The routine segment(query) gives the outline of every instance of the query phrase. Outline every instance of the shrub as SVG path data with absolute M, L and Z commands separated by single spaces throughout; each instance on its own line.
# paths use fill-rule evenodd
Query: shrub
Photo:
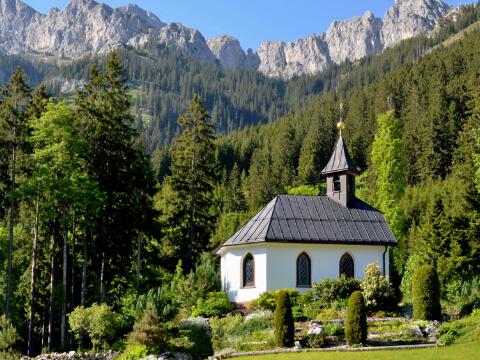
M 219 316 L 225 315 L 233 310 L 233 306 L 229 300 L 227 294 L 223 292 L 213 292 L 208 294 L 206 299 L 201 298 L 197 300 L 197 304 L 192 309 L 192 316 L 197 317 L 202 316 L 206 317 Z
M 231 335 L 244 337 L 249 335 L 256 331 L 268 329 L 272 328 L 272 323 L 271 312 L 264 315 L 258 315 L 254 313 L 248 316 L 243 323 L 235 327 L 230 333 Z
M 110 307 L 105 304 L 93 304 L 90 308 L 78 307 L 68 315 L 70 327 L 75 334 L 77 339 L 79 339 L 82 332 L 86 332 L 90 338 L 92 342 L 94 350 L 98 349 L 99 346 L 104 346 L 112 343 L 115 337 L 116 331 L 121 325 L 121 320 L 120 316 L 112 311 Z
M 446 298 L 449 303 L 454 305 L 462 317 L 468 315 L 476 308 L 480 308 L 480 276 L 476 275 L 468 279 L 462 279 L 458 278 L 450 280 L 445 286 Z
M 277 346 L 282 347 L 292 347 L 294 343 L 294 324 L 292 312 L 292 308 L 289 295 L 287 291 L 280 291 L 277 296 L 277 302 L 275 311 L 274 316 L 274 323 L 275 341 Z
M 183 321 L 180 326 L 181 332 L 185 341 L 182 350 L 192 355 L 193 357 L 206 358 L 213 355 L 212 341 L 210 325 L 206 319 L 200 318 L 192 318 Z
M 277 297 L 278 293 L 283 291 L 288 293 L 292 306 L 297 305 L 297 300 L 299 299 L 300 295 L 299 291 L 292 289 L 282 289 L 280 290 L 272 291 L 268 291 L 263 293 L 256 299 L 255 299 L 250 303 L 249 308 L 253 310 L 265 310 L 274 311 L 276 307 Z
M 326 337 L 325 334 L 312 334 L 308 335 L 308 346 L 312 348 L 320 348 L 324 346 L 325 346 L 326 341 Z
M 417 319 L 426 320 L 439 320 L 441 316 L 439 281 L 435 268 L 429 265 L 423 265 L 415 271 L 412 281 L 413 309 L 413 317 Z
M 350 346 L 365 345 L 367 337 L 367 322 L 365 305 L 365 301 L 363 296 L 360 291 L 356 291 L 349 297 L 348 308 L 348 312 L 345 327 L 345 337 L 348 345 Z
M 142 345 L 129 345 L 121 355 L 115 358 L 117 360 L 138 360 L 143 358 L 148 355 L 147 347 Z
M 372 311 L 382 309 L 391 309 L 395 307 L 394 294 L 391 284 L 382 274 L 379 266 L 375 263 L 367 265 L 364 271 L 364 278 L 360 285 L 368 307 Z
M 128 343 L 132 345 L 144 345 L 148 351 L 152 351 L 158 353 L 162 352 L 165 348 L 168 341 L 166 329 L 165 329 L 154 305 L 149 305 L 144 313 L 142 318 L 138 322 L 134 324 L 133 330 L 128 337 Z
M 0 318 L 0 352 L 3 353 L 7 352 L 16 342 L 20 339 L 15 328 L 9 319 L 3 314 Z
M 421 260 L 419 256 L 414 254 L 408 258 L 401 282 L 400 288 L 402 295 L 402 299 L 403 303 L 408 304 L 412 304 L 413 300 L 412 293 L 412 281 L 413 275 L 415 271 L 421 264 Z
M 215 352 L 231 347 L 231 345 L 228 338 L 237 327 L 241 326 L 243 322 L 243 318 L 240 314 L 234 315 L 230 314 L 223 318 L 214 317 L 209 319 L 210 326 L 212 335 L 212 345 Z
M 348 299 L 351 294 L 355 291 L 360 290 L 360 282 L 353 278 L 342 276 L 340 278 L 334 279 L 327 278 L 313 285 L 313 291 L 317 298 L 323 306 L 329 306 L 336 301 L 344 299 Z

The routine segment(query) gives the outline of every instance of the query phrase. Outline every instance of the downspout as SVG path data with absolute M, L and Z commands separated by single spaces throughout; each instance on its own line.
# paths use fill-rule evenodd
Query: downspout
M 385 278 L 386 274 L 386 268 L 385 270 L 386 264 L 386 259 L 385 257 L 388 250 L 388 246 L 385 246 L 385 251 L 383 253 L 383 275 Z

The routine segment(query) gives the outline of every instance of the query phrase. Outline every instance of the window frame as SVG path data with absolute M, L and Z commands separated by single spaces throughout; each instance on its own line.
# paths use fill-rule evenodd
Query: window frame
M 344 276 L 348 277 L 355 278 L 355 262 L 352 255 L 350 253 L 346 252 L 341 256 L 341 257 L 339 261 L 339 276 Z M 344 266 L 343 266 L 345 257 L 346 258 L 347 258 L 351 261 L 352 269 L 352 275 L 346 274 L 347 273 L 341 270 L 344 270 Z
M 312 264 L 310 256 L 305 252 L 303 252 L 298 255 L 296 262 L 296 287 L 299 288 L 311 288 L 312 286 L 312 272 L 311 270 Z M 308 284 L 300 284 L 300 260 L 303 256 L 307 259 L 308 265 L 307 272 L 308 270 Z
M 255 288 L 255 260 L 254 256 L 250 253 L 247 253 L 244 257 L 242 263 L 242 288 Z M 253 271 L 253 278 L 252 282 L 247 282 L 247 263 L 250 259 L 252 261 Z
M 341 179 L 339 175 L 337 174 L 335 174 L 332 179 L 333 192 L 336 193 L 341 192 Z

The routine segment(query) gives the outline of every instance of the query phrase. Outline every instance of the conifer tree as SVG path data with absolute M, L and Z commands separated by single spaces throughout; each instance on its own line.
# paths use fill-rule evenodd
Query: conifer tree
M 172 155 L 171 175 L 166 179 L 172 190 L 172 206 L 166 215 L 165 222 L 166 229 L 164 239 L 171 261 L 169 266 L 175 266 L 178 260 L 182 260 L 185 272 L 190 271 L 201 253 L 207 249 L 210 235 L 213 229 L 214 219 L 210 212 L 213 201 L 212 191 L 215 182 L 214 169 L 214 127 L 210 122 L 210 118 L 202 100 L 199 96 L 195 96 L 189 106 L 187 113 L 179 118 L 179 124 L 183 127 L 183 132 L 177 140 L 173 148 Z
M 1 99 L 0 108 L 0 123 L 1 153 L 4 157 L 1 162 L 3 169 L 8 172 L 9 176 L 3 176 L 4 180 L 9 179 L 6 185 L 8 198 L 8 219 L 9 237 L 7 253 L 7 271 L 5 301 L 5 314 L 8 318 L 10 315 L 12 284 L 12 261 L 14 238 L 14 228 L 16 219 L 17 195 L 18 175 L 25 169 L 26 163 L 26 157 L 29 151 L 28 141 L 29 131 L 29 121 L 32 109 L 31 106 L 32 98 L 31 91 L 27 84 L 26 76 L 20 68 L 16 68 L 10 80 L 0 92 Z
M 405 164 L 404 145 L 402 139 L 402 128 L 400 123 L 394 116 L 393 112 L 391 111 L 378 117 L 378 128 L 372 146 L 372 170 L 377 184 L 376 202 L 381 211 L 384 212 L 387 219 L 394 232 L 398 237 L 402 232 L 402 223 L 400 201 L 405 191 L 406 184 L 405 177 Z
M 153 175 L 150 170 L 147 157 L 135 142 L 137 132 L 132 128 L 133 118 L 130 112 L 131 99 L 118 54 L 114 51 L 109 57 L 105 73 L 92 66 L 90 73 L 90 80 L 85 89 L 78 94 L 76 101 L 80 132 L 85 140 L 86 148 L 84 153 L 88 171 L 99 184 L 100 190 L 106 195 L 106 202 L 95 230 L 94 252 L 101 258 L 95 263 L 100 264 L 100 301 L 105 301 L 107 290 L 105 286 L 114 275 L 124 274 L 129 271 L 125 266 L 125 259 L 135 253 L 136 241 L 141 232 L 148 232 L 148 223 L 153 215 L 151 211 L 151 197 L 153 190 Z M 112 247 L 117 250 L 112 254 Z

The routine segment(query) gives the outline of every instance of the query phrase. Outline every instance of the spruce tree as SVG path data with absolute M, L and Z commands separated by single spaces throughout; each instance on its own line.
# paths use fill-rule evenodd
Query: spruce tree
M 85 141 L 86 147 L 84 154 L 89 174 L 98 182 L 100 190 L 106 195 L 105 205 L 96 224 L 93 253 L 98 257 L 95 263 L 100 265 L 97 270 L 100 274 L 100 300 L 104 302 L 107 292 L 105 286 L 115 276 L 128 274 L 128 270 L 125 266 L 125 260 L 135 253 L 137 237 L 143 232 L 148 232 L 150 219 L 154 216 L 151 210 L 151 197 L 153 190 L 153 177 L 147 157 L 136 143 L 137 132 L 132 128 L 133 118 L 130 112 L 131 99 L 118 54 L 113 52 L 109 57 L 105 73 L 92 66 L 90 73 L 90 80 L 84 91 L 79 92 L 76 102 L 79 130 Z M 110 251 L 115 247 L 115 252 Z
M 179 118 L 179 123 L 184 130 L 175 143 L 172 152 L 171 175 L 166 180 L 172 190 L 171 206 L 165 216 L 165 225 L 164 244 L 167 248 L 167 252 L 170 259 L 169 264 L 173 269 L 178 260 L 182 260 L 186 273 L 191 270 L 202 252 L 207 250 L 214 223 L 214 219 L 210 211 L 213 203 L 213 189 L 215 181 L 214 166 L 214 156 L 215 152 L 214 143 L 214 127 L 210 122 L 210 118 L 203 101 L 199 96 L 195 96 L 189 106 L 188 112 Z
M 8 173 L 2 176 L 4 192 L 7 196 L 8 206 L 8 219 L 9 237 L 7 253 L 7 269 L 5 303 L 5 315 L 10 318 L 11 304 L 12 280 L 12 260 L 14 240 L 14 228 L 16 220 L 17 196 L 18 175 L 22 173 L 26 168 L 27 158 L 29 151 L 28 137 L 30 131 L 29 122 L 32 111 L 31 105 L 32 99 L 31 91 L 27 84 L 27 80 L 23 71 L 18 67 L 14 72 L 9 82 L 5 84 L 4 88 L 0 90 L 1 101 L 0 106 L 0 128 L 1 148 L 0 152 L 2 156 L 1 165 L 4 171 Z

